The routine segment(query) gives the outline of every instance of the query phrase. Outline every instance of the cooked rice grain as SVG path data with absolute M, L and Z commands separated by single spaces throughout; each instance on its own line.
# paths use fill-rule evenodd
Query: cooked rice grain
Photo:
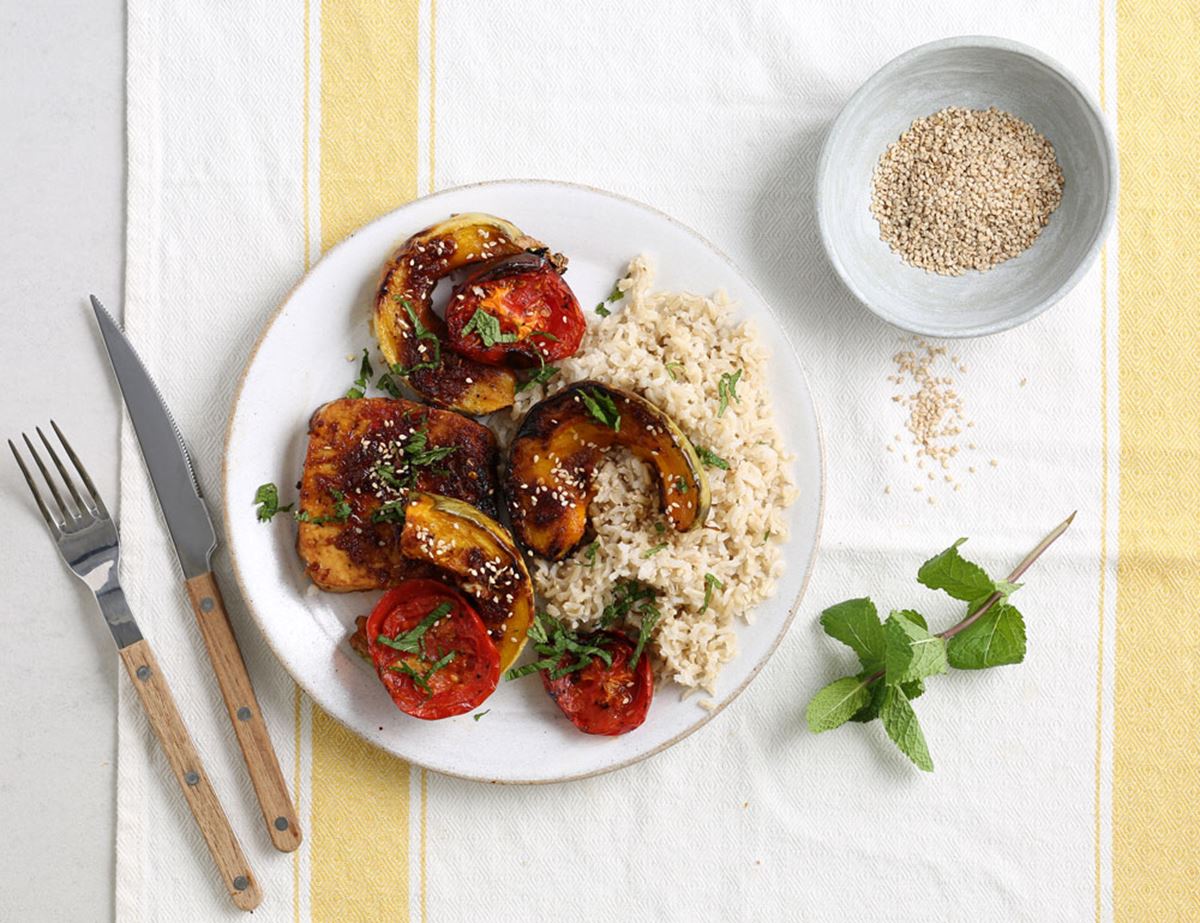
M 577 626 L 597 620 L 619 580 L 634 579 L 651 584 L 661 592 L 656 603 L 663 616 L 653 640 L 662 673 L 684 686 L 713 692 L 720 669 L 738 654 L 734 618 L 752 619 L 754 605 L 772 596 L 783 567 L 780 544 L 788 536 L 783 511 L 796 497 L 790 462 L 777 429 L 766 380 L 768 358 L 751 324 L 732 320 L 731 305 L 722 293 L 712 299 L 685 293 L 651 292 L 652 273 L 644 257 L 637 257 L 620 285 L 626 296 L 608 319 L 592 316 L 579 353 L 559 364 L 560 372 L 550 383 L 519 394 L 512 411 L 508 436 L 534 403 L 572 382 L 591 377 L 639 393 L 667 411 L 697 446 L 704 446 L 730 462 L 730 471 L 708 468 L 712 507 L 704 526 L 688 533 L 658 532 L 654 524 L 665 523 L 650 468 L 625 451 L 609 453 L 596 472 L 597 491 L 588 513 L 600 544 L 590 567 L 580 552 L 559 563 L 535 559 L 532 578 L 548 612 Z M 720 377 L 742 368 L 736 400 L 718 417 Z M 715 575 L 725 586 L 714 590 L 708 609 L 703 613 L 706 573 Z M 666 547 L 648 557 L 649 550 L 663 543 Z

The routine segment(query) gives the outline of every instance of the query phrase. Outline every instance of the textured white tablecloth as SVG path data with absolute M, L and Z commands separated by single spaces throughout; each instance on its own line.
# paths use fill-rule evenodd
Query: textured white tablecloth
M 391 919 L 449 920 L 1092 919 L 1107 888 L 1108 729 L 1096 723 L 1111 677 L 1098 666 L 1098 594 L 1110 573 L 1102 565 L 1101 264 L 1052 312 L 1016 331 L 954 347 L 969 371 L 958 376 L 982 460 L 961 491 L 940 490 L 936 506 L 912 488 L 926 476 L 884 448 L 903 427 L 888 375 L 902 338 L 856 303 L 838 282 L 819 245 L 812 204 L 812 181 L 822 136 L 842 102 L 876 67 L 915 44 L 952 34 L 992 33 L 1032 43 L 1062 61 L 1099 95 L 1099 13 L 1094 3 L 522 3 L 423 2 L 397 6 L 381 28 L 415 32 L 416 59 L 395 62 L 416 80 L 416 184 L 420 192 L 483 179 L 530 176 L 580 181 L 626 194 L 671 213 L 723 247 L 775 305 L 810 374 L 827 439 L 828 477 L 823 545 L 807 596 L 778 653 L 741 698 L 702 731 L 653 759 L 615 774 L 566 785 L 502 789 L 413 772 L 411 828 L 395 846 L 404 867 L 357 870 L 373 882 L 361 899 L 330 907 L 319 875 L 356 864 L 309 815 L 311 706 L 301 703 L 237 598 L 223 551 L 216 560 L 260 699 L 290 779 L 300 745 L 300 808 L 308 840 L 297 858 L 271 852 L 128 426 L 122 466 L 124 578 L 134 610 L 156 648 L 266 893 L 257 920 L 374 918 L 392 888 Z M 322 108 L 339 47 L 388 41 L 367 11 L 359 34 L 330 31 L 330 3 L 177 4 L 129 2 L 129 172 L 127 328 L 191 443 L 204 489 L 218 514 L 223 435 L 234 385 L 258 331 L 322 245 Z M 1023 666 L 934 678 L 917 706 L 938 771 L 917 773 L 872 723 L 816 737 L 804 728 L 804 704 L 821 685 L 848 670 L 849 652 L 821 634 L 816 617 L 825 605 L 869 592 L 883 608 L 915 605 L 946 626 L 958 610 L 913 581 L 920 562 L 964 534 L 971 555 L 999 575 L 1072 509 L 1077 523 L 1036 567 L 1016 601 L 1028 618 L 1029 654 Z M 233 915 L 127 684 L 121 686 L 117 908 L 121 920 L 210 920 Z M 345 828 L 345 838 L 399 836 L 365 816 Z M 365 218 L 377 211 L 386 177 L 364 178 Z M 366 785 L 348 765 L 344 785 Z M 392 206 L 413 194 L 397 185 Z

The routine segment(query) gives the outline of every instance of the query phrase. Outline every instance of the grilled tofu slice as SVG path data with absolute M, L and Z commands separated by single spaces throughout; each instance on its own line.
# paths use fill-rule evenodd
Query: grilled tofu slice
M 404 400 L 385 398 L 338 399 L 320 407 L 310 419 L 308 447 L 300 489 L 297 550 L 310 578 L 320 588 L 337 593 L 385 588 L 411 577 L 436 575 L 432 566 L 404 558 L 399 547 L 406 497 L 410 489 L 444 494 L 469 504 L 493 517 L 497 516 L 496 470 L 498 452 L 494 434 L 486 427 L 459 414 Z

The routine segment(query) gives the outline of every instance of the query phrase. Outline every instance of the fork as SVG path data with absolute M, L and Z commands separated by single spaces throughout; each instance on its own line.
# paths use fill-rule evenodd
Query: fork
M 67 502 L 28 435 L 22 433 L 23 441 L 53 499 L 54 508 L 48 508 L 28 467 L 11 439 L 7 442 L 60 552 L 71 571 L 92 589 L 131 680 L 225 885 L 235 905 L 249 912 L 261 901 L 261 892 L 198 755 L 163 674 L 148 642 L 143 638 L 119 583 L 119 533 L 88 473 L 53 419 L 50 424 L 86 490 L 86 499 L 40 427 L 34 428 L 72 502 Z

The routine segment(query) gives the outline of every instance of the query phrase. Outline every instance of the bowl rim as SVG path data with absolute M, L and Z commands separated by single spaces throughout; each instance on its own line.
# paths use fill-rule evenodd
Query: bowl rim
M 883 320 L 901 329 L 921 335 L 952 339 L 986 336 L 1008 330 L 1032 320 L 1063 299 L 1090 269 L 1111 229 L 1115 216 L 1119 184 L 1119 164 L 1116 145 L 1109 121 L 1085 87 L 1068 69 L 1040 50 L 1017 41 L 989 35 L 962 35 L 935 40 L 912 48 L 891 59 L 875 71 L 845 102 L 826 133 L 815 174 L 814 195 L 819 235 L 827 257 L 845 286 L 857 300 Z M 836 252 L 821 204 L 832 167 L 832 143 L 843 134 L 851 111 L 910 62 L 933 53 L 956 48 L 980 48 L 997 49 L 1029 58 L 1045 67 L 1062 80 L 1076 93 L 1100 130 L 1108 174 L 1104 214 L 1085 254 L 1065 280 L 1044 299 L 1024 310 L 1002 319 L 966 328 L 949 328 L 936 323 L 900 317 L 885 307 L 872 303 L 856 283 Z

